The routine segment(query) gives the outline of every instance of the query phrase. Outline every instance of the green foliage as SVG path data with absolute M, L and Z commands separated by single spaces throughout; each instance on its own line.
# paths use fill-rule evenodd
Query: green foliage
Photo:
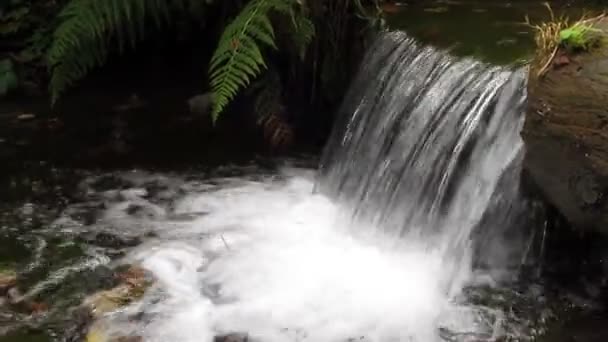
M 18 78 L 15 72 L 13 62 L 9 59 L 0 60 L 0 97 L 5 95 L 9 92 L 17 88 L 18 84 Z
M 0 28 L 0 35 L 7 35 L 16 33 L 24 28 L 27 24 L 26 17 L 30 12 L 30 8 L 24 4 L 15 4 L 14 7 L 0 10 Z
M 250 0 L 237 16 L 225 29 L 221 37 L 217 48 L 211 60 L 209 70 L 210 82 L 214 96 L 214 107 L 212 113 L 212 117 L 214 121 L 241 89 L 247 87 L 253 78 L 257 77 L 267 66 L 262 53 L 262 46 L 271 48 L 276 50 L 275 33 L 269 16 L 272 11 L 286 15 L 290 15 L 295 29 L 294 31 L 301 56 L 304 56 L 305 48 L 310 42 L 314 34 L 314 24 L 300 12 L 296 12 L 295 8 L 299 3 L 295 0 Z
M 144 37 L 146 23 L 150 20 L 158 27 L 170 21 L 172 6 L 183 8 L 187 0 L 170 1 L 166 0 L 71 0 L 59 15 L 60 24 L 54 32 L 52 45 L 49 49 L 47 57 L 51 73 L 50 89 L 53 103 L 65 91 L 67 87 L 86 76 L 93 68 L 103 65 L 107 60 L 111 44 L 116 43 L 121 53 L 127 45 L 132 48 Z
M 304 58 L 305 60 L 306 52 L 315 35 L 315 28 L 314 24 L 306 15 L 302 14 L 297 14 L 295 11 L 291 13 L 292 32 L 291 36 L 296 48 L 298 55 L 303 62 Z
M 285 5 L 285 0 L 251 0 L 231 23 L 226 27 L 221 37 L 215 52 L 211 60 L 209 69 L 210 81 L 214 96 L 214 107 L 212 113 L 212 117 L 214 121 L 226 106 L 236 95 L 240 89 L 249 85 L 252 77 L 257 77 L 263 68 L 267 67 L 258 43 L 262 43 L 276 49 L 274 30 L 268 16 L 269 12 L 276 7 Z
M 599 42 L 601 30 L 595 29 L 591 26 L 580 22 L 579 22 L 559 32 L 559 36 L 560 44 L 570 50 L 579 50 L 586 51 L 588 50 Z
M 158 27 L 165 23 L 174 21 L 172 9 L 178 8 L 196 17 L 195 13 L 201 13 L 201 6 L 208 5 L 211 0 L 104 0 L 71 0 L 59 14 L 59 24 L 53 35 L 53 40 L 47 54 L 48 65 L 51 71 L 50 91 L 53 103 L 72 84 L 86 76 L 92 69 L 103 65 L 107 61 L 112 44 L 116 44 L 120 53 L 127 47 L 134 48 L 136 43 L 144 38 L 145 24 L 151 19 Z M 271 13 L 276 13 L 289 17 L 291 24 L 290 35 L 300 58 L 304 59 L 307 48 L 315 34 L 314 24 L 306 15 L 298 0 L 249 0 L 230 24 L 225 28 L 209 66 L 210 82 L 214 99 L 214 107 L 212 115 L 214 121 L 233 98 L 267 67 L 263 54 L 264 47 L 277 50 L 274 28 L 270 17 Z
M 60 7 L 61 0 L 6 0 L 3 4 L 0 0 L 0 39 L 9 46 L 9 51 L 14 56 L 16 63 L 28 63 L 41 61 L 45 51 L 50 43 L 51 27 L 54 17 Z
M 253 84 L 250 89 L 255 95 L 255 100 L 253 104 L 253 111 L 257 118 L 257 122 L 263 122 L 266 118 L 269 115 L 282 112 L 281 104 L 282 100 L 282 84 L 279 73 L 273 68 L 270 68 L 261 79 Z

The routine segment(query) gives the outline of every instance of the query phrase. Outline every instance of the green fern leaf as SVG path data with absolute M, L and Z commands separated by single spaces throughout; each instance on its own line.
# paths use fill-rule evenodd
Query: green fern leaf
M 294 12 L 292 15 L 292 20 L 293 30 L 292 39 L 296 47 L 296 49 L 301 60 L 305 60 L 306 52 L 316 33 L 314 23 L 307 17 L 303 15 L 299 15 Z
M 249 85 L 251 80 L 259 75 L 267 67 L 261 51 L 261 46 L 266 46 L 277 50 L 274 29 L 268 16 L 271 11 L 289 14 L 298 1 L 294 0 L 250 0 L 233 21 L 225 28 L 209 66 L 209 76 L 214 98 L 214 107 L 212 113 L 212 118 L 214 122 L 229 103 L 241 89 Z
M 147 19 L 151 19 L 158 27 L 170 21 L 171 8 L 187 8 L 181 3 L 198 0 L 72 0 L 64 8 L 58 17 L 60 23 L 53 35 L 53 40 L 47 55 L 47 60 L 51 73 L 50 90 L 53 104 L 60 97 L 69 86 L 86 76 L 91 70 L 102 65 L 107 61 L 111 43 L 116 43 L 120 53 L 127 47 L 134 48 L 137 42 L 143 39 Z

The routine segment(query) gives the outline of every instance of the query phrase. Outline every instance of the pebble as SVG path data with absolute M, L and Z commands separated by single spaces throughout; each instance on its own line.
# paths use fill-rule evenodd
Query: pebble
M 33 114 L 29 114 L 30 113 L 26 114 L 22 114 L 18 116 L 17 117 L 18 120 L 23 121 L 34 119 L 36 116 Z

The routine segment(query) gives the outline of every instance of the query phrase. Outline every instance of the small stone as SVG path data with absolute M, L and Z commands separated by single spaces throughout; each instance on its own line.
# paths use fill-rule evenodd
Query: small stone
M 25 113 L 27 114 L 19 114 L 21 115 L 17 116 L 17 120 L 24 121 L 31 120 L 35 118 L 36 117 L 35 115 L 30 113 Z
M 9 270 L 0 270 L 0 294 L 4 294 L 5 293 L 15 286 L 17 281 L 17 275 L 15 271 Z
M 8 300 L 11 305 L 15 305 L 20 304 L 23 300 L 23 296 L 20 291 L 17 287 L 13 287 L 8 290 L 7 295 Z

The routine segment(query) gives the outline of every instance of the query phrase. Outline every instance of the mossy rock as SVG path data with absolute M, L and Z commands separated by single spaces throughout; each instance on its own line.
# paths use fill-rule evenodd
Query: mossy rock
M 526 146 L 526 155 L 524 161 L 524 171 L 548 201 L 574 226 L 582 230 L 598 231 L 608 235 L 608 149 L 608 44 L 602 43 L 592 49 L 575 53 L 564 47 L 558 50 L 552 62 L 548 66 L 543 76 L 537 78 L 531 74 L 528 89 L 528 100 L 529 104 L 522 136 Z M 604 19 L 594 24 L 594 28 L 608 33 L 608 22 Z

